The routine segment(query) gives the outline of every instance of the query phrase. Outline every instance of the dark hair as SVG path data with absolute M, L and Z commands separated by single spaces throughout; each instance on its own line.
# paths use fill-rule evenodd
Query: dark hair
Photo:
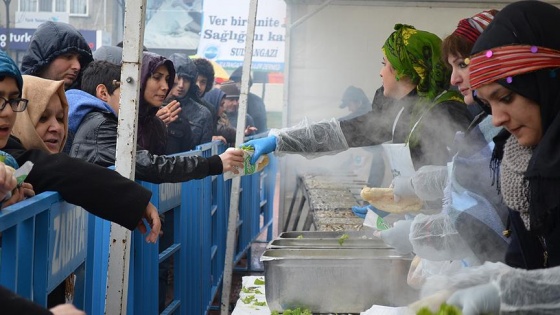
M 120 80 L 121 72 L 121 66 L 112 63 L 104 60 L 95 60 L 89 64 L 83 72 L 81 87 L 81 90 L 94 96 L 96 96 L 96 89 L 99 84 L 105 85 L 111 96 L 120 85 L 114 84 Z
M 451 34 L 444 39 L 441 46 L 442 52 L 441 56 L 445 65 L 449 68 L 451 67 L 448 62 L 449 56 L 452 55 L 459 56 L 463 58 L 468 58 L 470 55 L 471 50 L 475 44 L 470 42 L 463 37 L 455 34 Z
M 198 75 L 202 76 L 206 78 L 208 82 L 206 86 L 206 88 L 204 92 L 205 93 L 209 92 L 213 87 L 215 76 L 214 78 L 215 74 L 212 64 L 207 59 L 203 58 L 197 58 L 193 59 L 193 61 L 196 66 L 198 71 Z

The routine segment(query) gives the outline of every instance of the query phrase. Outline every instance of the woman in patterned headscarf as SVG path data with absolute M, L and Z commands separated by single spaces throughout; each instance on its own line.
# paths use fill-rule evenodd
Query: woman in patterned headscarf
M 447 147 L 452 144 L 455 133 L 466 129 L 472 118 L 458 93 L 445 91 L 449 84 L 449 73 L 441 59 L 441 40 L 434 34 L 405 25 L 397 24 L 394 31 L 383 46 L 386 61 L 381 73 L 384 89 L 384 95 L 395 100 L 389 108 L 376 105 L 379 99 L 374 99 L 373 110 L 363 115 L 349 120 L 339 121 L 335 119 L 312 124 L 305 122 L 295 127 L 272 131 L 269 137 L 250 141 L 247 145 L 255 146 L 254 162 L 260 155 L 275 151 L 279 153 L 298 153 L 312 158 L 322 154 L 344 151 L 350 147 L 355 147 L 376 145 L 391 140 L 396 143 L 409 143 L 412 159 L 415 169 L 425 165 L 444 165 L 450 158 Z M 403 109 L 394 125 L 395 117 Z
M 444 163 L 449 158 L 444 152 L 444 147 L 448 147 L 452 140 L 456 131 L 465 130 L 468 125 L 469 116 L 462 104 L 462 99 L 455 91 L 448 91 L 450 73 L 441 58 L 441 39 L 434 34 L 426 31 L 418 30 L 411 26 L 402 24 L 397 24 L 394 31 L 388 38 L 382 48 L 384 55 L 383 67 L 380 74 L 383 82 L 385 95 L 396 99 L 403 100 L 405 108 L 402 119 L 408 121 L 409 129 L 405 130 L 406 136 L 405 141 L 410 143 L 412 156 L 419 150 L 431 151 L 423 154 L 436 154 L 440 156 L 429 159 L 434 165 Z M 449 122 L 449 134 L 445 136 L 445 129 L 439 131 L 432 129 L 436 126 L 444 125 Z M 441 140 L 434 144 L 430 144 L 425 141 L 431 138 Z M 430 137 L 439 133 L 441 136 Z M 392 140 L 395 142 L 395 133 Z M 427 129 L 423 133 L 422 129 Z

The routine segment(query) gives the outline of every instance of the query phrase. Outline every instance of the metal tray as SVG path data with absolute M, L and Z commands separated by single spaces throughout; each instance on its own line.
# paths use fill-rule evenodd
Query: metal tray
M 372 230 L 366 230 L 362 231 L 338 231 L 334 232 L 328 231 L 297 231 L 283 232 L 277 237 L 280 238 L 319 239 L 330 239 L 334 238 L 338 239 L 344 234 L 348 235 L 350 239 L 360 238 L 365 239 L 370 239 L 374 238 Z
M 267 249 L 283 249 L 298 248 L 321 249 L 325 248 L 336 249 L 359 248 L 391 248 L 384 243 L 381 239 L 375 238 L 371 239 L 351 238 L 346 239 L 341 242 L 338 238 L 326 238 L 322 239 L 306 238 L 286 238 L 282 239 L 277 239 L 273 240 L 267 245 Z
M 418 293 L 407 285 L 406 280 L 412 256 L 408 255 L 404 256 L 389 248 L 362 248 L 358 249 L 270 249 L 265 251 L 261 257 L 265 271 L 265 292 L 268 305 L 271 311 L 277 311 L 281 312 L 286 309 L 301 307 L 309 308 L 313 313 L 359 313 L 368 309 L 373 305 L 404 306 L 418 299 Z

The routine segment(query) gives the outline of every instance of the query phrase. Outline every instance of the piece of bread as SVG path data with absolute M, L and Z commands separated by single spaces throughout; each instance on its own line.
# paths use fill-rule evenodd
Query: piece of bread
M 361 192 L 361 197 L 375 207 L 380 210 L 391 213 L 397 213 L 418 212 L 422 207 L 422 202 L 420 199 L 412 197 L 401 198 L 398 203 L 394 201 L 394 194 L 392 188 L 386 188 L 364 187 Z
M 269 159 L 268 155 L 263 155 L 262 158 L 263 159 L 259 158 L 260 161 L 257 162 L 257 172 L 262 170 L 266 166 L 269 164 Z

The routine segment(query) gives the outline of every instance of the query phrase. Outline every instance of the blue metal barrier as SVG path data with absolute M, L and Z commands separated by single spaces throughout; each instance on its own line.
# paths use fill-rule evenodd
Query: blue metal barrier
M 143 235 L 135 231 L 133 235 L 129 282 L 128 314 L 158 314 L 160 263 L 172 260 L 173 281 L 173 298 L 160 314 L 207 314 L 219 290 L 223 276 L 231 184 L 220 175 L 182 183 L 156 184 L 141 182 L 143 186 L 152 191 L 151 201 L 172 225 L 167 231 L 171 237 L 170 246 L 160 246 L 146 243 Z M 0 230 L 2 234 L 2 250 L 0 254 L 0 283 L 21 295 L 32 299 L 42 305 L 46 305 L 48 293 L 73 273 L 76 278 L 74 304 L 91 315 L 104 314 L 109 248 L 110 223 L 85 212 L 82 208 L 66 203 L 57 193 L 49 192 L 34 197 L 6 208 L 0 212 Z M 272 218 L 276 163 L 275 158 L 271 156 L 271 163 L 262 172 L 242 177 L 237 247 L 235 258 L 236 263 L 245 253 L 250 263 L 250 244 L 267 228 L 267 241 L 272 239 Z M 226 148 L 218 142 L 212 142 L 183 154 L 209 156 L 223 152 Z
M 0 232 L 2 232 L 2 248 L 0 264 L 0 283 L 4 286 L 27 298 L 31 298 L 39 304 L 46 305 L 48 294 L 69 276 L 75 274 L 75 280 L 74 304 L 78 307 L 85 308 L 85 279 L 84 266 L 88 250 L 87 243 L 87 213 L 82 208 L 63 201 L 57 193 L 47 192 L 8 207 L 0 212 Z

